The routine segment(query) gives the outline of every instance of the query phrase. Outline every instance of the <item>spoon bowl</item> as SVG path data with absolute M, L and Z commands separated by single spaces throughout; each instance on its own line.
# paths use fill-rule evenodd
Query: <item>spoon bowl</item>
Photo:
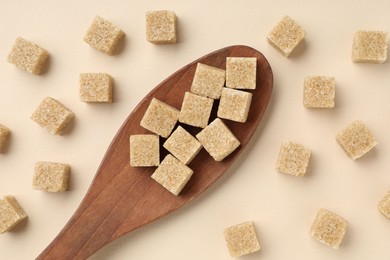
M 250 47 L 238 45 L 224 48 L 211 53 L 187 65 L 173 74 L 161 83 L 148 94 L 129 115 L 112 141 L 88 191 L 77 210 L 62 230 L 52 242 L 36 259 L 49 259 L 86 259 L 106 244 L 140 227 L 165 216 L 196 198 L 206 190 L 222 176 L 238 157 L 249 142 L 261 120 L 271 96 L 273 85 L 273 76 L 271 68 L 268 62 L 260 52 Z M 180 110 L 185 91 L 190 90 L 196 67 L 198 62 L 225 69 L 226 57 L 257 57 L 257 77 L 255 90 L 249 90 L 253 95 L 247 122 L 241 123 L 223 120 L 241 144 L 236 150 L 222 161 L 217 163 L 203 148 L 188 166 L 195 172 L 178 197 L 173 195 L 152 179 L 150 175 L 154 172 L 155 167 L 131 167 L 129 163 L 129 136 L 135 134 L 144 134 L 149 132 L 140 126 L 140 122 L 150 102 L 154 97 Z M 202 129 L 181 125 L 194 135 Z M 219 101 L 215 101 L 210 121 L 216 118 L 216 109 Z M 162 149 L 162 158 L 167 152 Z

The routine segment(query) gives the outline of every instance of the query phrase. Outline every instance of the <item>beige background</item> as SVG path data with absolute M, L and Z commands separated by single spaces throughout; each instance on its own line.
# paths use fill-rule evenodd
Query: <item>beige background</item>
M 12 133 L 7 152 L 0 155 L 0 195 L 14 194 L 29 216 L 28 222 L 11 232 L 0 235 L 0 259 L 33 259 L 44 249 L 66 223 L 82 199 L 111 140 L 128 114 L 151 89 L 176 70 L 195 59 L 216 49 L 235 44 L 245 44 L 260 50 L 268 59 L 274 71 L 274 92 L 259 133 L 245 154 L 230 172 L 203 196 L 175 214 L 130 234 L 106 247 L 96 254 L 92 259 L 185 259 L 189 260 L 210 259 L 230 259 L 222 233 L 225 227 L 249 220 L 253 220 L 263 248 L 260 252 L 241 258 L 274 260 L 287 259 L 327 259 L 381 260 L 389 259 L 390 221 L 377 212 L 377 203 L 390 188 L 389 158 L 390 154 L 389 122 L 390 102 L 390 62 L 377 65 L 351 63 L 352 34 L 359 29 L 390 31 L 390 2 L 385 0 L 271 1 L 205 1 L 96 1 L 4 1 L 0 2 L 0 123 L 9 127 Z M 28 118 L 45 95 L 57 98 L 76 113 L 74 128 L 66 136 L 52 136 Z M 127 35 L 124 48 L 120 55 L 111 57 L 96 51 L 81 40 L 93 18 L 97 13 L 123 29 Z M 45 47 L 51 54 L 49 71 L 44 75 L 39 77 L 28 74 L 6 62 L 6 57 L 18 35 Z M 350 225 L 345 238 L 339 250 L 333 250 L 311 239 L 307 233 L 319 207 L 334 211 L 348 220 Z M 54 161 L 69 163 L 72 167 L 70 192 L 51 194 L 32 190 L 31 185 L 34 163 L 39 160 Z M 379 141 L 376 149 L 357 161 L 350 160 L 337 144 L 334 135 L 355 119 L 363 120 Z M 287 60 L 266 42 L 266 35 L 277 21 L 286 14 L 297 20 L 307 32 L 305 43 Z M 160 46 L 145 41 L 145 11 L 167 9 L 175 11 L 179 20 L 179 44 Z M 336 77 L 336 108 L 331 110 L 308 110 L 302 106 L 303 80 L 306 75 L 327 75 Z M 78 101 L 78 77 L 80 72 L 107 72 L 115 79 L 115 102 L 111 104 L 88 104 Z M 284 139 L 304 144 L 313 151 L 308 175 L 301 179 L 277 173 L 275 167 L 280 145 Z

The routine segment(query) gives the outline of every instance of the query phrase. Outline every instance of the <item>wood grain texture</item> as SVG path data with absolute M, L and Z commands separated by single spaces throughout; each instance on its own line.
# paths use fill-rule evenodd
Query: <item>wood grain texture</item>
M 273 86 L 273 77 L 271 67 L 263 55 L 255 49 L 245 46 L 231 46 L 213 52 L 187 65 L 169 77 L 150 92 L 138 105 L 128 117 L 113 140 L 103 160 L 87 193 L 79 207 L 64 228 L 48 247 L 39 255 L 36 259 L 86 259 L 102 247 L 112 241 L 129 232 L 164 216 L 181 207 L 198 196 L 219 179 L 239 156 L 242 151 L 247 145 L 261 120 L 270 98 Z M 240 147 L 221 162 L 214 161 L 203 148 L 189 165 L 194 172 L 192 177 L 180 194 L 177 198 L 149 177 L 156 167 L 134 168 L 129 166 L 129 135 L 149 133 L 140 126 L 140 122 L 153 96 L 180 110 L 185 91 L 189 91 L 195 71 L 197 62 L 225 69 L 226 57 L 257 57 L 257 81 L 256 89 L 250 91 L 253 95 L 251 107 L 246 124 L 225 120 L 224 121 L 241 143 Z M 202 129 L 180 124 L 194 135 Z M 219 102 L 215 102 L 210 122 L 216 117 L 216 109 Z M 162 158 L 168 153 L 162 148 L 161 153 Z M 166 139 L 160 139 L 162 144 Z

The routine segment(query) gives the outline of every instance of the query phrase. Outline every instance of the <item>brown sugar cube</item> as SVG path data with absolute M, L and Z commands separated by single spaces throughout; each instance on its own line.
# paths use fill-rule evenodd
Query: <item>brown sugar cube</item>
M 112 101 L 113 84 L 113 80 L 111 76 L 105 73 L 82 73 L 79 78 L 80 82 L 80 97 L 81 101 L 88 102 L 106 102 L 111 103 Z
M 277 163 L 276 170 L 281 173 L 289 174 L 290 175 L 303 177 L 306 173 L 310 158 L 311 154 L 310 150 L 303 146 L 302 145 L 290 142 L 283 142 L 280 151 Z
M 137 135 L 130 135 L 130 166 L 135 167 L 139 167 L 158 166 L 160 162 L 159 141 L 159 136 L 152 134 L 141 134 Z
M 382 63 L 387 60 L 388 38 L 388 33 L 381 31 L 364 31 L 360 30 L 355 33 L 353 42 L 352 53 L 352 58 L 353 62 L 358 63 Z
M 173 194 L 177 196 L 181 191 L 187 183 L 191 177 L 193 172 L 190 168 L 182 163 L 177 159 L 172 156 L 173 155 L 168 154 L 161 163 L 152 175 L 151 177 L 169 191 Z
M 160 44 L 171 44 L 177 42 L 177 21 L 175 13 L 172 11 L 163 10 L 161 11 L 152 11 L 146 12 L 146 36 L 148 41 L 153 43 Z
M 390 190 L 379 203 L 378 205 L 378 209 L 383 215 L 389 219 L 390 219 Z
M 253 57 L 226 57 L 226 87 L 230 88 L 241 89 L 256 89 L 256 75 L 257 59 Z
M 342 240 L 348 227 L 347 221 L 341 217 L 331 212 L 321 208 L 318 212 L 316 217 L 312 225 L 310 232 L 311 237 L 326 245 L 331 247 L 337 250 Z
M 40 161 L 35 164 L 35 171 L 33 177 L 33 189 L 49 192 L 63 192 L 67 190 L 69 181 L 70 170 L 70 166 L 66 164 L 53 162 L 46 162 Z
M 165 138 L 169 136 L 173 129 L 179 117 L 179 110 L 155 98 L 153 98 L 148 107 L 140 123 L 142 127 L 152 132 Z
M 259 251 L 261 247 L 257 238 L 254 226 L 252 222 L 246 222 L 224 229 L 224 236 L 230 253 L 232 257 L 238 257 Z
M 335 104 L 335 78 L 326 76 L 310 76 L 305 78 L 304 83 L 304 106 L 307 108 L 334 108 Z
M 179 116 L 179 122 L 183 123 L 197 127 L 205 128 L 208 124 L 214 100 L 212 99 L 196 95 L 186 91 L 183 101 Z
M 268 35 L 267 39 L 269 43 L 286 57 L 288 57 L 291 53 L 305 37 L 306 33 L 300 25 L 294 20 L 288 16 L 284 16 L 278 23 L 271 31 Z
M 2 152 L 4 148 L 9 135 L 10 135 L 10 130 L 6 127 L 0 124 L 0 152 Z
M 377 143 L 372 133 L 368 129 L 362 121 L 357 120 L 352 123 L 347 127 L 336 135 L 336 139 L 339 144 L 346 153 L 350 157 L 354 160 L 360 158 L 376 146 Z
M 217 118 L 212 122 L 205 128 L 201 132 L 196 135 L 196 137 L 200 142 L 208 153 L 213 157 L 215 161 L 221 161 L 233 152 L 240 145 L 239 141 L 230 130 L 223 122 L 221 119 Z
M 45 67 L 48 56 L 48 51 L 33 43 L 20 37 L 18 37 L 15 42 L 14 46 L 8 56 L 8 62 L 16 66 L 21 69 L 33 74 L 38 75 L 42 73 Z
M 238 122 L 246 122 L 252 98 L 252 94 L 248 92 L 232 89 L 224 88 L 222 92 L 217 114 L 218 117 Z
M 197 63 L 197 65 L 191 87 L 191 92 L 198 95 L 214 99 L 219 99 L 223 88 L 225 83 L 225 70 L 215 67 L 200 63 Z
M 189 164 L 192 160 L 199 152 L 201 150 L 202 146 L 197 139 L 180 126 L 178 127 L 165 142 L 163 146 L 165 148 L 174 156 L 178 159 L 184 164 Z
M 24 220 L 27 219 L 27 215 L 15 198 L 16 197 L 10 196 L 6 196 L 2 199 L 0 199 L 0 233 L 3 233 L 8 231 Z
M 120 29 L 108 21 L 99 16 L 96 16 L 89 28 L 84 37 L 84 41 L 97 50 L 109 55 L 113 55 L 117 48 L 119 43 L 124 39 L 125 33 Z
M 41 126 L 45 128 L 49 133 L 57 135 L 61 135 L 64 128 L 72 121 L 74 117 L 74 113 L 62 104 L 56 100 L 50 97 L 45 97 L 47 98 L 43 99 L 38 107 L 32 115 L 31 118 L 33 120 Z

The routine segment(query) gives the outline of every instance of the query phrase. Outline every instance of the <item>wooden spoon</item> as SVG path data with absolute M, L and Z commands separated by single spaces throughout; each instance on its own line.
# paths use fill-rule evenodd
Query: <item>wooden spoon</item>
M 131 231 L 160 218 L 183 206 L 201 194 L 223 175 L 247 145 L 254 133 L 261 119 L 269 101 L 273 86 L 273 76 L 271 68 L 264 56 L 255 49 L 245 46 L 231 46 L 213 52 L 187 65 L 169 77 L 150 92 L 139 104 L 128 117 L 113 140 L 107 152 L 85 197 L 72 217 L 63 229 L 47 248 L 39 255 L 37 259 L 67 260 L 72 259 L 86 259 L 105 245 Z M 246 123 L 239 123 L 227 120 L 224 121 L 241 143 L 241 146 L 221 162 L 214 161 L 204 149 L 199 153 L 189 165 L 194 172 L 193 176 L 182 191 L 179 196 L 174 196 L 150 177 L 156 167 L 148 167 L 134 168 L 129 166 L 129 136 L 133 134 L 149 133 L 140 126 L 140 122 L 152 98 L 156 98 L 180 109 L 184 93 L 190 89 L 196 66 L 198 62 L 225 69 L 226 57 L 257 57 L 257 85 L 255 90 L 250 91 L 253 95 L 250 112 Z M 182 125 L 191 133 L 195 134 L 202 129 Z M 215 106 L 210 121 L 216 117 L 217 100 Z M 162 150 L 163 157 L 166 151 Z

